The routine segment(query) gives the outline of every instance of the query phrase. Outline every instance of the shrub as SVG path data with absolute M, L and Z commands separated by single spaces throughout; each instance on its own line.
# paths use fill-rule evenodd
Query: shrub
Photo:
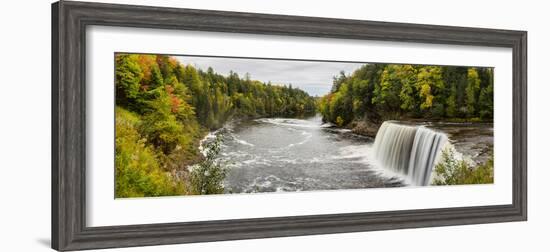
M 343 121 L 342 117 L 338 116 L 336 120 L 336 124 L 340 127 L 344 125 L 344 119 Z
M 149 143 L 153 145 L 160 155 L 159 160 L 162 168 L 167 171 L 180 170 L 197 160 L 199 154 L 197 148 L 198 143 L 203 134 L 195 118 L 193 109 L 184 101 L 176 99 L 171 93 L 171 89 L 166 87 L 161 87 L 155 90 L 157 97 L 153 100 L 148 102 L 149 108 L 149 112 L 142 117 L 142 122 L 139 128 L 142 135 L 146 137 Z
M 183 185 L 173 181 L 169 174 L 161 170 L 160 166 L 153 147 L 147 144 L 147 141 L 141 137 L 136 128 L 140 123 L 140 119 L 132 113 L 121 108 L 116 108 L 116 154 L 115 158 L 116 176 L 116 187 L 115 193 L 117 198 L 132 197 L 157 196 L 178 195 L 183 193 Z
M 493 183 L 493 160 L 492 156 L 485 164 L 475 167 L 465 160 L 456 157 L 456 153 L 452 147 L 446 147 L 442 153 L 442 158 L 435 168 L 435 178 L 432 184 L 439 185 L 448 185 L 471 184 L 488 184 Z
M 224 192 L 223 181 L 227 175 L 228 169 L 225 167 L 218 161 L 216 159 L 221 149 L 221 144 L 223 140 L 221 134 L 217 134 L 215 139 L 205 145 L 204 149 L 206 153 L 205 155 L 205 159 L 196 165 L 192 166 L 190 179 L 192 191 L 193 194 L 219 194 Z

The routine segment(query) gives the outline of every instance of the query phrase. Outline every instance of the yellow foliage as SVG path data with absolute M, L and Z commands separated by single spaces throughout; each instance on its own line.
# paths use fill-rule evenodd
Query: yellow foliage
M 137 116 L 121 108 L 116 107 L 116 153 L 115 157 L 116 179 L 116 198 L 153 196 L 176 195 L 184 193 L 183 185 L 175 182 L 168 173 L 164 172 L 160 167 L 153 147 L 147 144 L 145 139 L 140 136 L 135 127 L 141 122 Z

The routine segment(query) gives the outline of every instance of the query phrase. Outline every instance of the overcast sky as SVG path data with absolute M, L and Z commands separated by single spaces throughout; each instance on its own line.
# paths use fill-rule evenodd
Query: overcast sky
M 362 64 L 356 63 L 322 62 L 279 60 L 249 59 L 229 58 L 204 57 L 175 56 L 184 65 L 190 64 L 205 71 L 211 66 L 216 73 L 226 76 L 232 71 L 237 73 L 241 78 L 248 72 L 251 79 L 274 84 L 285 85 L 292 84 L 293 87 L 297 87 L 307 92 L 313 96 L 321 96 L 327 94 L 331 89 L 333 77 L 339 74 L 342 69 L 347 75 L 359 68 Z

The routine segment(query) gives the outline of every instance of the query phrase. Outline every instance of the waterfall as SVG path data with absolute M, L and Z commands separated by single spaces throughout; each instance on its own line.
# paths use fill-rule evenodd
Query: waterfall
M 443 146 L 447 142 L 447 138 L 445 134 L 420 126 L 412 126 L 402 125 L 394 122 L 386 121 L 381 126 L 376 136 L 374 146 L 374 156 L 384 168 L 390 169 L 406 176 L 415 185 L 428 185 L 430 181 L 432 170 L 435 164 L 437 157 Z

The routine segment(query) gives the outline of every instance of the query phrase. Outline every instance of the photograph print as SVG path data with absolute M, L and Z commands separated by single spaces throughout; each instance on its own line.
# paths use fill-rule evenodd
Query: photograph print
M 453 66 L 282 59 L 130 53 L 115 53 L 115 198 L 308 191 L 478 184 L 493 184 L 493 67 Z

